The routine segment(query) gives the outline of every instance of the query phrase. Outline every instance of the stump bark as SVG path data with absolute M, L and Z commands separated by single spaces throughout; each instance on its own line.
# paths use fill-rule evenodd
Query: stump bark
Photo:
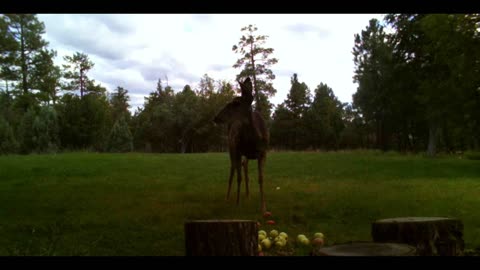
M 408 244 L 416 247 L 418 255 L 423 256 L 458 256 L 463 255 L 464 246 L 463 233 L 463 224 L 459 219 L 440 217 L 401 217 L 397 218 L 385 219 L 375 221 L 372 225 L 372 237 L 374 242 L 391 242 Z
M 189 221 L 185 223 L 185 238 L 186 256 L 258 256 L 258 230 L 256 221 L 244 220 L 196 220 L 194 221 Z
M 416 249 L 412 246 L 406 244 L 394 243 L 384 243 L 362 242 L 350 243 L 335 245 L 329 247 L 325 247 L 318 250 L 314 255 L 319 256 L 416 256 Z

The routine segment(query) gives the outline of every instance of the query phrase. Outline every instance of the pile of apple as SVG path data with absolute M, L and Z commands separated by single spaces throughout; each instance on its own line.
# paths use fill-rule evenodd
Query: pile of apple
M 260 256 L 263 256 L 263 252 L 272 248 L 278 249 L 280 250 L 285 248 L 288 244 L 288 234 L 284 232 L 279 232 L 275 228 L 268 233 L 264 230 L 258 230 L 258 251 Z M 302 247 L 308 247 L 319 248 L 324 245 L 324 234 L 320 232 L 316 232 L 313 236 L 311 241 L 305 234 L 299 234 L 296 239 L 296 246 Z
M 260 257 L 264 255 L 263 251 L 266 251 L 272 249 L 281 250 L 285 250 L 289 245 L 289 241 L 288 234 L 284 232 L 280 232 L 276 229 L 272 229 L 268 234 L 266 230 L 258 230 L 258 253 Z M 315 232 L 310 240 L 305 234 L 300 234 L 298 235 L 294 244 L 295 246 L 300 248 L 304 247 L 311 248 L 321 248 L 324 244 L 324 234 L 320 232 Z M 264 218 L 269 219 L 266 223 L 270 225 L 275 225 L 275 221 L 271 220 L 271 213 L 269 212 L 264 213 Z
M 280 232 L 280 233 L 276 230 L 271 230 L 268 236 L 266 232 L 267 231 L 261 230 L 258 233 L 258 252 L 260 252 L 264 249 L 266 250 L 270 249 L 273 245 L 278 248 L 280 249 L 286 246 L 287 244 L 288 239 L 288 235 L 284 232 Z

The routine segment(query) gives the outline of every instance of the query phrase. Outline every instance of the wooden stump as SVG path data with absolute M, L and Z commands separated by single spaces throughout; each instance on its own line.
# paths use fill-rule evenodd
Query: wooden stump
M 258 252 L 258 230 L 256 221 L 244 220 L 198 220 L 185 222 L 185 234 L 186 256 L 257 256 Z
M 463 224 L 460 220 L 452 218 L 436 217 L 401 217 L 396 218 L 377 220 L 372 225 L 372 237 L 374 242 L 391 242 L 408 244 L 416 247 L 418 255 L 423 256 L 433 256 L 437 255 L 444 256 L 458 256 L 463 254 L 464 245 L 463 234 Z
M 321 256 L 416 256 L 416 249 L 410 245 L 395 243 L 384 243 L 362 242 L 353 243 L 349 243 L 336 245 L 319 249 L 314 255 Z

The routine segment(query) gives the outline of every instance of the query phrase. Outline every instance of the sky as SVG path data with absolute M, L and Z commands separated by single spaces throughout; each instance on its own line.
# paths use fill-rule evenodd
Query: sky
M 87 74 L 112 92 L 118 86 L 126 88 L 130 93 L 132 110 L 143 105 L 144 97 L 156 89 L 157 82 L 160 77 L 165 85 L 167 76 L 169 85 L 176 91 L 181 91 L 187 83 L 194 89 L 205 73 L 215 80 L 226 80 L 237 86 L 235 79 L 240 70 L 232 67 L 240 55 L 231 50 L 238 43 L 242 35 L 241 28 L 250 24 L 256 25 L 258 29 L 257 34 L 269 36 L 264 46 L 275 49 L 271 56 L 278 59 L 278 63 L 270 67 L 276 76 L 273 85 L 277 92 L 270 100 L 275 105 L 282 103 L 286 98 L 291 85 L 290 81 L 293 74 L 297 73 L 299 81 L 306 83 L 312 93 L 320 83 L 327 83 L 341 102 L 350 102 L 357 87 L 353 82 L 354 67 L 352 51 L 354 44 L 354 35 L 364 30 L 372 18 L 383 19 L 383 14 L 132 14 L 39 14 L 38 18 L 44 23 L 46 32 L 44 37 L 49 43 L 49 48 L 56 50 L 58 54 L 55 60 L 57 64 L 62 64 L 64 56 L 79 52 L 86 53 L 96 66 Z

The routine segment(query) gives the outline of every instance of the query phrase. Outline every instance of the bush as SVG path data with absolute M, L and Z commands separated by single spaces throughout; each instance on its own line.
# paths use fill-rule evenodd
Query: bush
M 59 148 L 59 131 L 58 118 L 55 109 L 48 107 L 42 107 L 39 112 L 38 116 L 35 117 L 32 128 L 34 133 L 34 138 L 35 146 L 34 150 L 37 152 L 44 153 L 57 152 Z
M 114 124 L 110 134 L 108 144 L 107 151 L 112 152 L 131 152 L 133 149 L 133 137 L 129 129 L 128 124 L 123 115 Z
M 15 138 L 13 130 L 10 124 L 1 116 L 0 117 L 0 154 L 8 154 L 15 153 L 19 150 L 19 145 Z

